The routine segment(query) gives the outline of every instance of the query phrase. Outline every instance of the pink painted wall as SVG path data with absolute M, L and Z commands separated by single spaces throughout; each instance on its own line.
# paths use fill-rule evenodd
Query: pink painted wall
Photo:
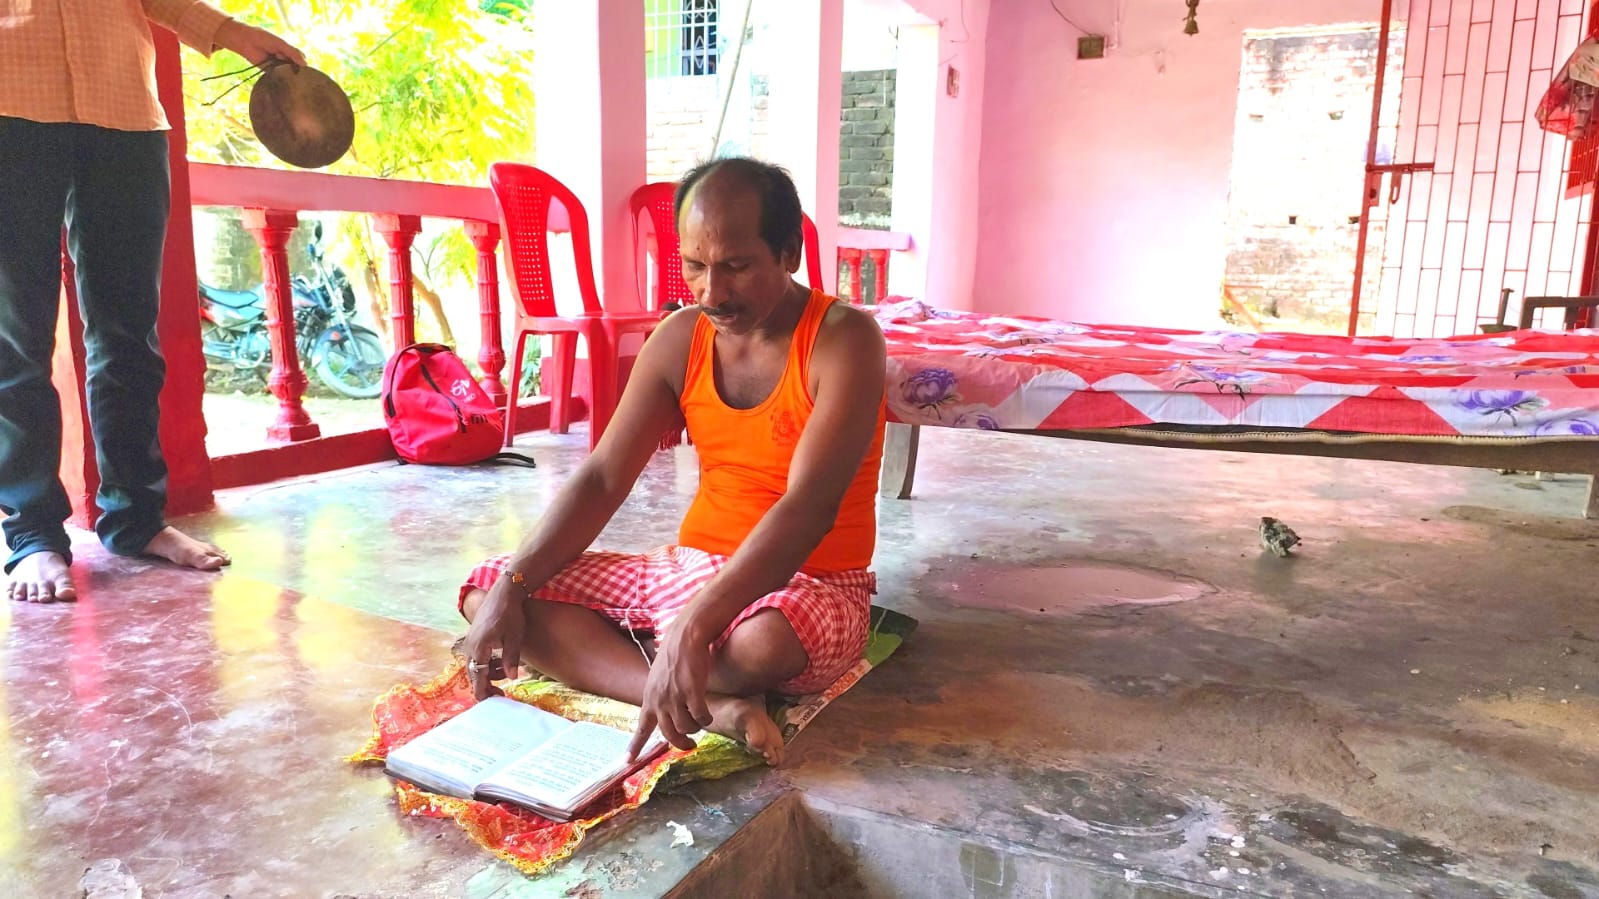
M 992 81 L 987 63 L 990 56 L 990 20 L 1005 3 L 999 0 L 906 0 L 906 5 L 939 25 L 937 67 L 931 139 L 931 168 L 926 174 L 926 234 L 911 228 L 925 272 L 925 300 L 943 308 L 972 309 L 979 292 L 974 289 L 978 256 L 979 205 L 981 186 L 976 174 L 984 142 L 986 85 Z M 923 183 L 902 189 L 896 170 L 896 223 L 899 203 L 908 201 L 904 190 L 923 190 Z M 949 68 L 958 72 L 958 91 L 954 97 L 946 91 Z M 908 86 L 903 71 L 897 93 L 902 104 Z
M 1087 30 L 1116 36 L 1116 8 L 1123 10 L 1119 41 L 1101 60 L 1076 60 L 1077 32 L 1044 0 L 993 0 L 988 18 L 986 85 L 978 182 L 976 309 L 1041 315 L 1069 320 L 1199 328 L 1215 327 L 1226 251 L 1227 202 L 1244 30 L 1377 21 L 1380 0 L 1205 0 L 1199 5 L 1199 35 L 1182 34 L 1186 5 L 1180 0 L 1055 0 L 1063 13 Z M 1350 183 L 1350 194 L 1358 199 L 1362 185 Z

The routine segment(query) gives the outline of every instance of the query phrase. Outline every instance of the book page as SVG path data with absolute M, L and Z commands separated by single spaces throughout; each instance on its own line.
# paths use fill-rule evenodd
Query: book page
M 469 799 L 475 787 L 486 777 L 524 753 L 570 727 L 569 721 L 526 704 L 502 697 L 490 697 L 391 753 L 385 767 L 389 773 L 430 789 Z
M 626 756 L 632 733 L 589 722 L 576 722 L 552 740 L 486 779 L 482 786 L 484 792 L 513 799 L 523 799 L 565 812 L 573 811 L 592 794 L 600 791 L 616 777 L 631 768 Z M 647 758 L 665 743 L 656 733 L 641 755 Z

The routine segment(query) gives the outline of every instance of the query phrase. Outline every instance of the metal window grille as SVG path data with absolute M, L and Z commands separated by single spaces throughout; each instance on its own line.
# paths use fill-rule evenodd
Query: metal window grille
M 1385 0 L 1382 38 L 1386 51 L 1401 53 L 1402 78 L 1394 97 L 1382 96 L 1375 118 L 1372 144 L 1393 147 L 1391 158 L 1368 161 L 1365 209 L 1357 273 L 1368 265 L 1364 247 L 1372 247 L 1373 286 L 1357 275 L 1350 317 L 1351 334 L 1364 326 L 1368 315 L 1376 333 L 1398 336 L 1442 336 L 1474 332 L 1479 323 L 1495 321 L 1502 290 L 1511 289 L 1516 296 L 1583 296 L 1599 256 L 1594 240 L 1594 195 L 1584 187 L 1593 157 L 1590 148 L 1541 131 L 1532 114 L 1545 89 L 1587 31 L 1584 0 Z
M 719 0 L 649 0 L 646 7 L 647 76 L 651 78 L 682 76 L 714 75 L 718 72 L 719 54 Z

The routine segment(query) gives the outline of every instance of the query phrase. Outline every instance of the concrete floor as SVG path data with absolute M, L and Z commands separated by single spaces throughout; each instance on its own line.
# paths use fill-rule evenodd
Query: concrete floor
M 6 608 L 0 739 L 0 878 L 21 896 L 70 897 L 88 863 L 119 858 L 148 896 L 662 895 L 753 895 L 730 887 L 803 842 L 744 825 L 806 815 L 860 872 L 866 895 L 1599 896 L 1599 523 L 1575 519 L 1585 483 L 1422 466 L 1112 446 L 971 432 L 925 431 L 915 500 L 881 503 L 880 602 L 920 618 L 921 627 L 899 654 L 821 716 L 792 746 L 789 766 L 659 797 L 632 819 L 603 829 L 580 857 L 530 882 L 477 850 L 449 825 L 395 815 L 382 774 L 339 763 L 365 736 L 370 699 L 390 684 L 435 673 L 455 635 L 454 584 L 476 558 L 513 545 L 582 456 L 586 435 L 524 437 L 539 470 L 380 466 L 222 495 L 218 511 L 186 522 L 232 549 L 237 565 L 219 578 L 114 558 L 82 545 L 78 606 Z M 602 541 L 609 548 L 644 548 L 670 539 L 696 482 L 692 449 L 660 456 Z M 1283 518 L 1306 539 L 1293 559 L 1263 555 L 1254 532 L 1261 514 Z M 696 847 L 668 849 L 672 818 L 696 830 Z

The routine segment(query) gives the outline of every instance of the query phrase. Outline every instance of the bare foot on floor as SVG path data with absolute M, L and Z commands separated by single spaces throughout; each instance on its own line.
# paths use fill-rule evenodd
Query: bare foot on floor
M 782 764 L 784 747 L 781 731 L 767 712 L 764 697 L 743 698 L 711 694 L 706 698 L 714 720 L 709 730 L 740 742 L 753 752 L 763 757 L 767 764 L 774 767 Z
M 154 537 L 144 548 L 143 553 L 170 561 L 181 566 L 206 571 L 215 571 L 231 563 L 231 558 L 220 548 L 189 536 L 171 526 L 167 526 Z
M 63 556 L 54 552 L 43 551 L 30 554 L 18 562 L 8 577 L 7 584 L 7 594 L 12 600 L 44 603 L 76 601 L 77 597 L 68 566 Z

